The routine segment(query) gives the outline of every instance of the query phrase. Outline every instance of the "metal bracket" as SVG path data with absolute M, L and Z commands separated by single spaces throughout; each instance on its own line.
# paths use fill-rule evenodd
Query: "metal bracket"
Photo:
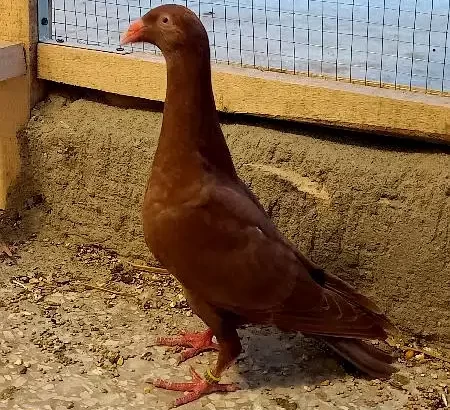
M 52 39 L 52 0 L 38 0 L 38 26 L 39 42 L 44 42 Z

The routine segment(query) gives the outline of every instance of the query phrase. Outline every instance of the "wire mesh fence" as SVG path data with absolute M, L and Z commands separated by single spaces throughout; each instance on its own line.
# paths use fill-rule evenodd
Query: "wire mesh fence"
M 187 6 L 199 15 L 209 34 L 213 61 L 235 63 L 247 66 L 313 76 L 321 76 L 379 86 L 406 89 L 419 89 L 446 94 L 450 93 L 450 0 L 176 0 L 170 2 Z M 52 29 L 51 38 L 61 43 L 81 44 L 120 50 L 119 43 L 120 35 L 131 21 L 146 13 L 151 8 L 171 1 L 151 0 L 53 0 L 51 12 Z M 156 52 L 154 47 L 146 44 L 135 44 L 125 49 Z

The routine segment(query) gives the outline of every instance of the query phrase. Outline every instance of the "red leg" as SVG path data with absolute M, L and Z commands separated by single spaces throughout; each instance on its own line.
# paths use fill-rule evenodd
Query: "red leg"
M 214 373 L 209 373 L 205 374 L 205 379 L 201 378 L 199 374 L 191 367 L 192 382 L 184 383 L 175 383 L 159 379 L 153 382 L 156 387 L 177 391 L 182 391 L 186 394 L 179 398 L 174 402 L 173 407 L 177 407 L 196 400 L 202 396 L 214 392 L 227 392 L 236 391 L 239 387 L 234 384 L 218 384 L 222 372 L 232 364 L 239 354 L 241 350 L 241 345 L 236 331 L 234 329 L 224 337 L 219 337 L 219 355 Z
M 172 407 L 176 407 L 195 401 L 203 395 L 215 392 L 230 392 L 238 390 L 240 388 L 235 384 L 227 384 L 209 383 L 205 380 L 191 367 L 190 369 L 192 380 L 192 382 L 182 383 L 176 383 L 158 379 L 153 382 L 155 387 L 162 388 L 169 390 L 185 392 L 185 395 L 175 400 Z
M 209 329 L 203 332 L 193 333 L 183 333 L 181 336 L 157 338 L 156 345 L 169 346 L 173 346 L 188 347 L 188 349 L 181 353 L 180 359 L 178 363 L 180 363 L 205 351 L 212 350 L 219 350 L 218 344 L 213 342 L 213 332 Z

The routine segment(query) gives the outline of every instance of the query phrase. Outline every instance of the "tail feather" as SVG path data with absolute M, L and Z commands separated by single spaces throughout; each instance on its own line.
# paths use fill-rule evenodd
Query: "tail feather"
M 326 344 L 333 350 L 356 367 L 370 376 L 377 378 L 387 378 L 397 370 L 392 366 L 393 358 L 391 354 L 384 352 L 360 339 L 340 337 L 322 337 Z M 375 303 L 365 296 L 359 293 L 351 286 L 336 276 L 325 272 L 325 282 L 324 287 L 342 296 L 349 301 L 357 305 L 364 311 L 372 316 L 374 324 L 376 323 L 383 332 L 396 332 L 395 328 L 391 323 L 384 315 Z M 380 338 L 385 338 L 385 336 L 380 331 Z
M 325 271 L 325 282 L 323 287 L 340 295 L 352 303 L 359 306 L 372 315 L 384 330 L 390 333 L 394 333 L 398 331 L 382 312 L 380 308 L 372 301 L 367 297 L 360 293 L 350 285 L 338 277 Z
M 396 329 L 375 303 L 338 277 L 325 271 L 314 264 L 298 252 L 297 255 L 302 265 L 307 269 L 310 276 L 322 289 L 322 298 L 315 308 L 306 309 L 308 302 L 313 305 L 311 298 L 317 297 L 317 293 L 305 291 L 305 281 L 299 280 L 291 294 L 286 300 L 281 310 L 271 313 L 268 321 L 283 330 L 295 330 L 322 340 L 332 349 L 341 356 L 362 371 L 373 377 L 380 378 L 387 378 L 397 370 L 392 365 L 392 356 L 365 342 L 364 339 L 386 339 L 388 333 L 395 333 Z
M 351 301 L 361 306 L 375 314 L 381 315 L 382 313 L 379 307 L 375 303 L 365 296 L 361 294 L 354 288 L 350 285 L 335 275 L 324 271 L 325 279 L 323 287 L 324 287 L 337 293 Z
M 376 378 L 388 378 L 393 373 L 397 371 L 395 367 L 391 364 L 393 360 L 392 356 L 361 340 L 335 337 L 322 337 L 321 339 L 333 350 L 356 367 L 370 376 Z

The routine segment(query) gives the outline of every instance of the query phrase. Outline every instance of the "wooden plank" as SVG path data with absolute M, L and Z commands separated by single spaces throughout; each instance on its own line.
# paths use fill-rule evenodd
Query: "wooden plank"
M 4 81 L 8 79 L 21 76 L 26 74 L 26 64 L 24 50 L 22 44 L 16 44 L 8 42 L 0 41 L 0 81 Z
M 36 59 L 38 35 L 37 6 L 37 0 L 0 0 L 0 41 L 6 41 L 23 44 L 25 51 L 27 66 L 29 68 L 28 79 L 30 88 L 29 93 L 30 103 L 30 107 L 43 98 L 44 93 L 43 84 L 37 81 L 35 74 L 36 70 Z
M 28 120 L 28 86 L 27 77 L 22 75 L 18 77 L 8 79 L 4 81 L 0 81 L 0 148 L 0 209 L 5 209 L 7 206 L 7 191 L 16 178 L 20 168 L 19 146 L 16 135 L 19 129 L 25 125 Z
M 213 85 L 218 109 L 226 112 L 247 114 L 305 122 L 317 123 L 354 129 L 450 143 L 450 98 L 395 90 L 374 88 L 319 79 L 314 79 L 217 64 L 213 66 Z M 165 98 L 166 77 L 165 64 L 162 58 L 143 53 L 123 54 L 49 44 L 38 44 L 38 76 L 43 79 L 125 95 L 161 101 Z
M 31 43 L 32 33 L 31 35 L 32 25 L 30 19 L 30 5 L 35 1 L 19 0 L 2 0 L 0 10 L 0 21 L 2 29 L 0 31 L 0 40 L 18 42 L 22 43 L 26 46 Z
M 0 195 L 0 209 L 6 208 L 6 193 L 18 174 L 20 163 L 18 142 L 16 135 L 19 129 L 25 125 L 29 117 L 31 107 L 42 95 L 42 90 L 35 74 L 37 34 L 37 15 L 36 10 L 37 0 L 0 0 L 0 41 L 4 41 L 22 45 L 21 49 L 22 61 L 25 55 L 27 68 L 25 74 L 20 76 L 6 79 L 0 82 Z M 23 66 L 12 64 L 14 57 L 10 55 L 5 58 L 4 54 L 0 59 L 0 72 L 6 77 L 23 70 Z

